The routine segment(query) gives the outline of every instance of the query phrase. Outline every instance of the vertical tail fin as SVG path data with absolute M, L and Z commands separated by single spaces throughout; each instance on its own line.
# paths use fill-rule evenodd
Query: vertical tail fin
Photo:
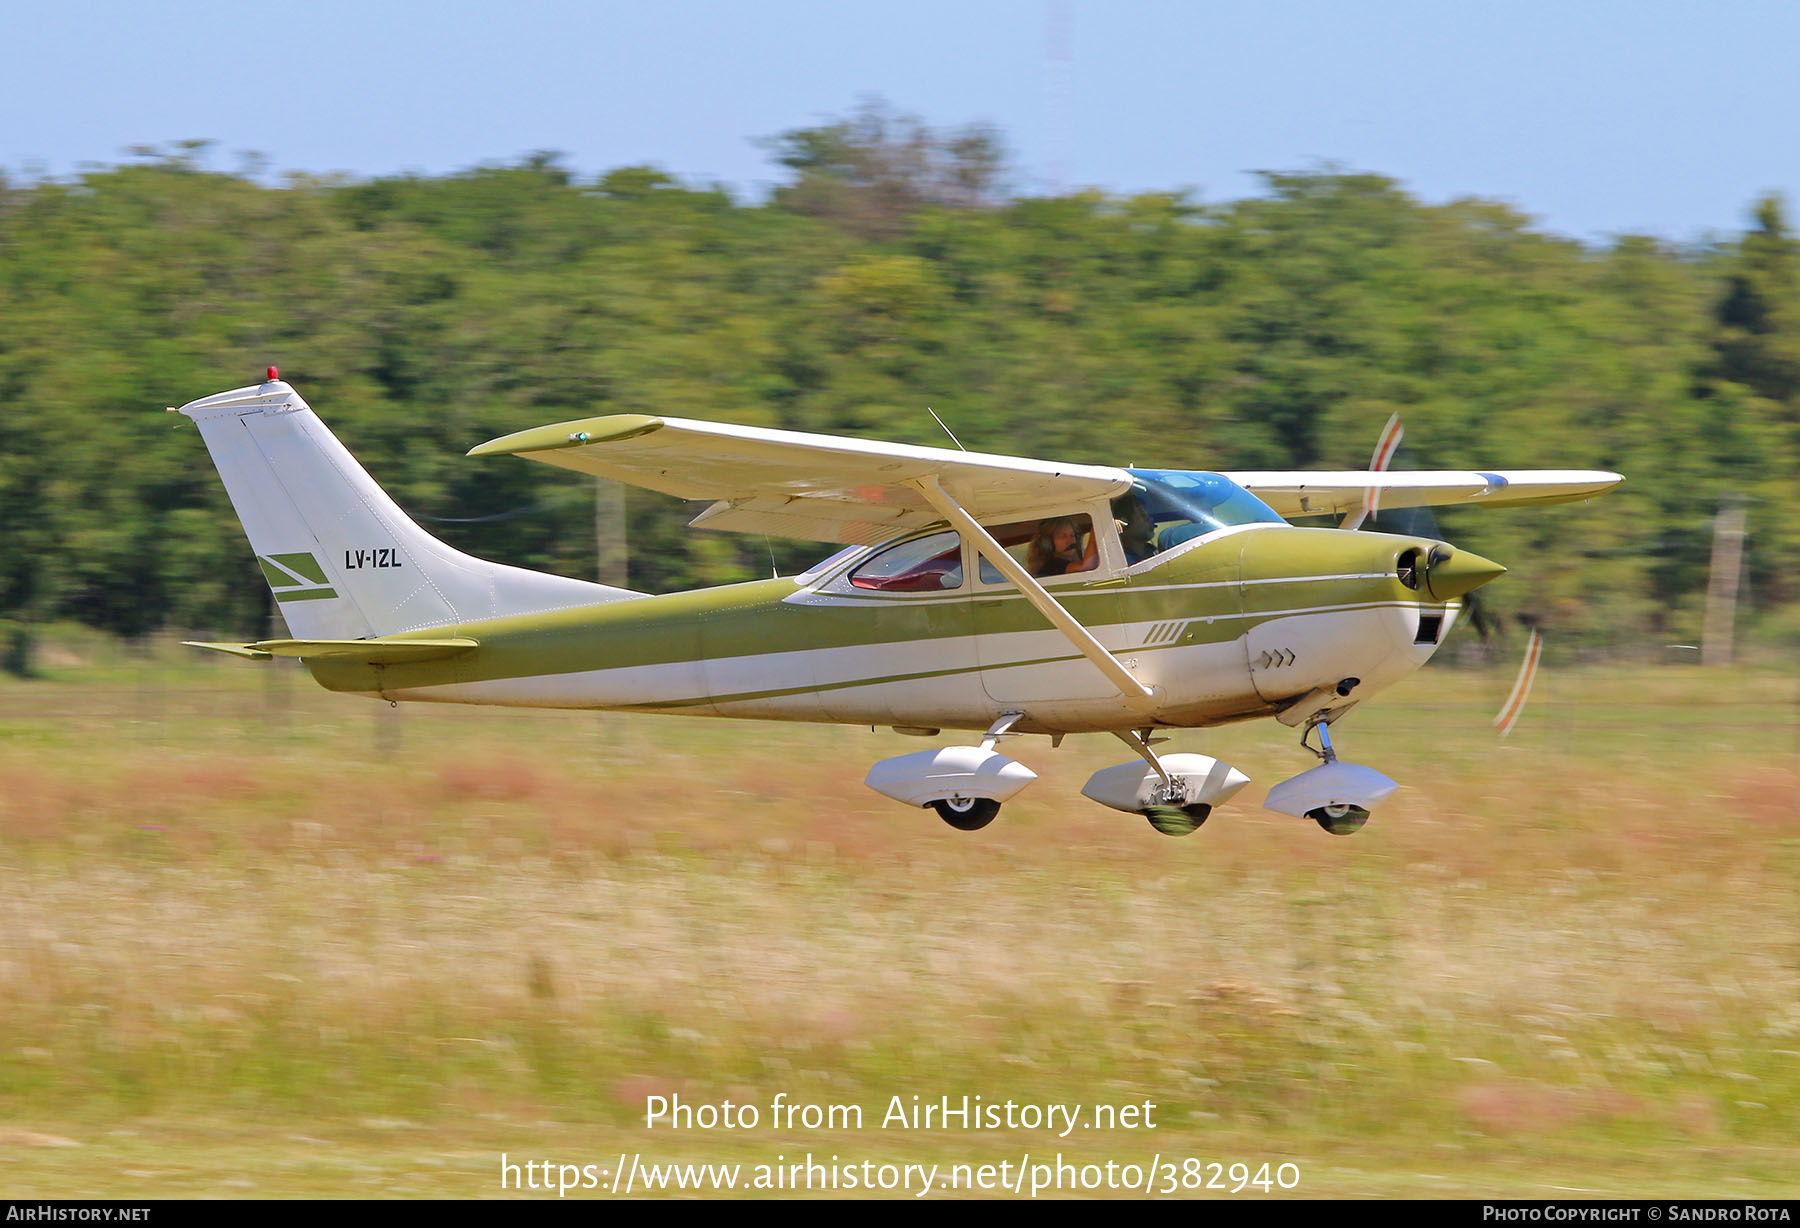
M 421 529 L 379 487 L 296 392 L 271 371 L 267 382 L 205 397 L 178 409 L 197 424 L 293 637 L 307 639 L 355 639 L 628 598 L 639 595 L 626 590 L 487 562 L 456 551 Z

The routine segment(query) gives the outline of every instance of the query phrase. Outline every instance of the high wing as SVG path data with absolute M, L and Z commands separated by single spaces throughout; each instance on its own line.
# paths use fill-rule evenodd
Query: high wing
M 474 447 L 469 456 L 519 455 L 684 498 L 716 500 L 691 523 L 698 527 L 849 544 L 873 544 L 903 530 L 939 522 L 944 518 L 918 485 L 931 479 L 975 519 L 1024 518 L 1063 510 L 1071 503 L 1121 494 L 1132 486 L 1131 475 L 1119 468 L 1046 462 L 1014 457 L 646 415 L 617 415 L 558 423 L 514 433 Z
M 1336 471 L 1223 471 L 1223 475 L 1250 490 L 1284 518 L 1354 514 L 1367 500 L 1371 491 L 1378 488 L 1380 506 L 1384 509 L 1425 506 L 1476 505 L 1495 507 L 1571 502 L 1593 497 L 1623 482 L 1621 474 L 1604 471 L 1554 470 L 1472 471 L 1390 471 L 1344 470 Z

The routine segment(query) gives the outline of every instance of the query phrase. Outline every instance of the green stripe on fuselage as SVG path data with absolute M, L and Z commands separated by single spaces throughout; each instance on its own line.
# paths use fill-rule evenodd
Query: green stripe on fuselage
M 786 601 L 800 590 L 793 579 L 776 579 L 463 624 L 454 633 L 479 640 L 480 648 L 456 659 L 371 667 L 322 662 L 312 666 L 315 678 L 329 689 L 368 692 L 823 649 L 869 647 L 968 636 L 1043 631 L 1048 625 L 1041 614 L 1011 590 L 989 590 L 946 601 L 941 594 L 874 599 L 859 593 L 854 603 L 835 604 L 824 598 Z M 1186 645 L 1234 640 L 1262 616 L 1309 607 L 1419 600 L 1392 575 L 1391 557 L 1407 540 L 1372 534 L 1282 527 L 1250 530 L 1207 542 L 1127 579 L 1054 586 L 1052 593 L 1081 623 L 1093 628 L 1176 619 L 1194 620 L 1175 643 Z M 797 679 L 793 693 L 816 689 L 810 679 Z M 416 632 L 425 637 L 445 634 L 442 627 Z M 871 674 L 887 673 L 873 660 Z

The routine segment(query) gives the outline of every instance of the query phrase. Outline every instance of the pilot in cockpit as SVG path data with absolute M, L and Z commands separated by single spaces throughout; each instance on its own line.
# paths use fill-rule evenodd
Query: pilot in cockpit
M 1156 554 L 1154 542 L 1154 525 L 1141 500 L 1133 492 L 1112 500 L 1111 507 L 1127 564 L 1136 564 Z

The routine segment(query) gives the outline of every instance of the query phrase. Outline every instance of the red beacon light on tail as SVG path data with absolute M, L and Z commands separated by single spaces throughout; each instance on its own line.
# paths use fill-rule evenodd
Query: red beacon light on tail
M 266 382 L 273 382 L 279 379 L 278 367 L 271 365 L 266 368 Z

